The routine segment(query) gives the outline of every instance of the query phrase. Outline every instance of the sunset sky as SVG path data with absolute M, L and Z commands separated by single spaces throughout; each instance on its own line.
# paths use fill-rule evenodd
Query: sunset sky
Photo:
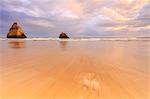
M 13 22 L 17 21 L 22 27 L 27 35 L 31 36 L 32 37 L 46 37 L 50 36 L 53 37 L 57 37 L 62 31 L 73 37 L 88 37 L 86 36 L 92 37 L 115 36 L 135 37 L 136 36 L 149 36 L 150 38 L 150 0 L 0 0 L 0 36 L 4 36 L 8 31 Z

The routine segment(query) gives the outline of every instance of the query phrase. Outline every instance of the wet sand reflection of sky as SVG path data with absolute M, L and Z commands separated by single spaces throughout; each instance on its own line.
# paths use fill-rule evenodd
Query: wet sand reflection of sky
M 149 42 L 134 41 L 130 42 L 118 41 L 86 41 L 82 42 L 62 41 L 64 42 L 56 41 L 25 41 L 19 40 L 16 42 L 15 40 L 1 41 L 0 43 L 2 58 L 2 71 L 0 75 L 2 75 L 3 87 L 2 98 L 0 94 L 0 99 L 22 99 L 24 97 L 30 99 L 149 99 L 149 77 L 149 65 L 148 63 L 149 55 L 147 55 L 149 47 Z

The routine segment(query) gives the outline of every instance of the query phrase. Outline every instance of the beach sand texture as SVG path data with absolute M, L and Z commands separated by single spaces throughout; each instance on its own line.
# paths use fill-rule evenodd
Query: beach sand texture
M 0 99 L 150 99 L 150 67 L 149 60 L 150 56 L 149 51 L 150 47 L 150 43 L 146 41 L 52 41 L 54 40 L 46 41 L 35 41 L 13 40 L 5 40 L 0 42 L 0 59 L 1 64 L 0 69 Z

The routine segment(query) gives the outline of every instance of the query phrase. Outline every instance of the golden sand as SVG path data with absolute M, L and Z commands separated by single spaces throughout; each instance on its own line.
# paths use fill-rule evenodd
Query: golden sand
M 137 41 L 130 41 L 132 42 L 124 41 L 26 41 L 12 40 L 8 41 L 0 41 L 1 55 L 0 78 L 0 99 L 150 99 L 150 87 L 149 89 L 150 81 L 150 70 L 148 61 L 150 57 L 148 53 L 150 46 L 149 42 Z

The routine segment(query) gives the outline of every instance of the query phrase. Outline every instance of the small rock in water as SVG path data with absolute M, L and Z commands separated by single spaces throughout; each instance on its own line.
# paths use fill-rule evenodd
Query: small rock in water
M 59 37 L 60 38 L 70 38 L 65 34 L 67 33 L 62 32 Z

